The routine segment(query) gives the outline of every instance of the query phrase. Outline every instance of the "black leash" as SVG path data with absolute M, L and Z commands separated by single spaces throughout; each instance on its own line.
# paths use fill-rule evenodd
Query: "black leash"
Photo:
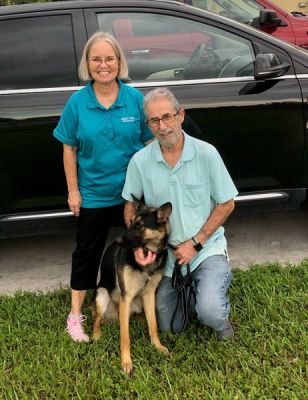
M 183 277 L 182 270 L 182 264 L 181 266 L 176 259 L 172 276 L 172 287 L 178 291 L 178 296 L 176 308 L 173 315 L 171 322 L 171 327 L 172 333 L 180 333 L 186 328 L 189 318 L 189 308 L 192 295 L 196 303 L 196 295 L 193 286 L 193 276 L 190 270 L 189 264 L 187 264 L 187 274 Z M 182 314 L 183 318 L 181 326 L 177 331 L 173 328 L 175 317 L 180 307 Z M 173 250 L 177 249 L 173 245 L 167 244 Z

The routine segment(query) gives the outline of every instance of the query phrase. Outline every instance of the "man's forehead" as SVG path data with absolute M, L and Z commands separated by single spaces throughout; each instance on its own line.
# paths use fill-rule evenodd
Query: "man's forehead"
M 160 98 L 158 99 L 154 99 L 150 101 L 149 102 L 147 108 L 147 113 L 148 115 L 155 114 L 162 114 L 171 113 L 175 112 L 175 107 L 171 100 L 170 100 L 166 98 Z

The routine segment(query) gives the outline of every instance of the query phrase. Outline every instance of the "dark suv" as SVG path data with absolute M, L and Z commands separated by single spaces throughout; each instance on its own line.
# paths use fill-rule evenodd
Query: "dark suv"
M 217 146 L 240 192 L 236 200 L 240 204 L 273 204 L 298 206 L 305 197 L 308 181 L 307 118 L 308 78 L 308 53 L 245 25 L 177 2 L 138 0 L 71 1 L 0 7 L 0 188 L 0 228 L 9 221 L 70 215 L 66 205 L 66 187 L 63 170 L 61 145 L 53 138 L 52 133 L 69 96 L 85 84 L 78 79 L 77 69 L 83 46 L 90 35 L 99 29 L 109 31 L 120 41 L 128 60 L 131 83 L 144 92 L 159 86 L 168 86 L 175 94 L 200 129 L 199 137 Z

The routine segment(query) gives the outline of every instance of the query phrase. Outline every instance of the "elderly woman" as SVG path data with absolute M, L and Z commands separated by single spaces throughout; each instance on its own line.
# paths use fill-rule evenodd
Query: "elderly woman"
M 86 42 L 79 68 L 80 78 L 88 82 L 85 87 L 72 95 L 66 105 L 60 120 L 53 134 L 63 145 L 63 159 L 68 191 L 68 204 L 70 209 L 78 218 L 77 244 L 72 256 L 71 284 L 71 310 L 67 319 L 67 330 L 73 341 L 84 342 L 90 341 L 84 330 L 82 324 L 86 317 L 81 313 L 87 289 L 96 288 L 99 264 L 110 226 L 116 221 L 123 220 L 123 200 L 121 195 L 128 163 L 132 155 L 152 139 L 152 134 L 146 124 L 142 106 L 143 96 L 139 91 L 122 82 L 128 77 L 127 64 L 123 52 L 115 38 L 104 32 L 97 32 Z

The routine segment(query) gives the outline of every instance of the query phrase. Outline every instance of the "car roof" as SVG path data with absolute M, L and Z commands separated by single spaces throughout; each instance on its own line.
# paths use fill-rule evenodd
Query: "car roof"
M 148 7 L 152 2 L 157 4 L 155 5 L 161 4 L 177 4 L 185 7 L 189 6 L 181 1 L 173 0 L 107 0 L 62 0 L 58 1 L 51 1 L 40 3 L 32 3 L 12 5 L 4 6 L 0 7 L 0 14 L 7 13 L 11 13 L 14 9 L 14 12 L 24 12 L 44 10 L 50 10 L 59 9 L 61 10 L 69 8 L 71 9 L 80 8 L 86 8 L 91 7 L 95 4 L 98 6 L 108 6 L 112 7 L 125 6 L 141 6 L 143 5 Z

